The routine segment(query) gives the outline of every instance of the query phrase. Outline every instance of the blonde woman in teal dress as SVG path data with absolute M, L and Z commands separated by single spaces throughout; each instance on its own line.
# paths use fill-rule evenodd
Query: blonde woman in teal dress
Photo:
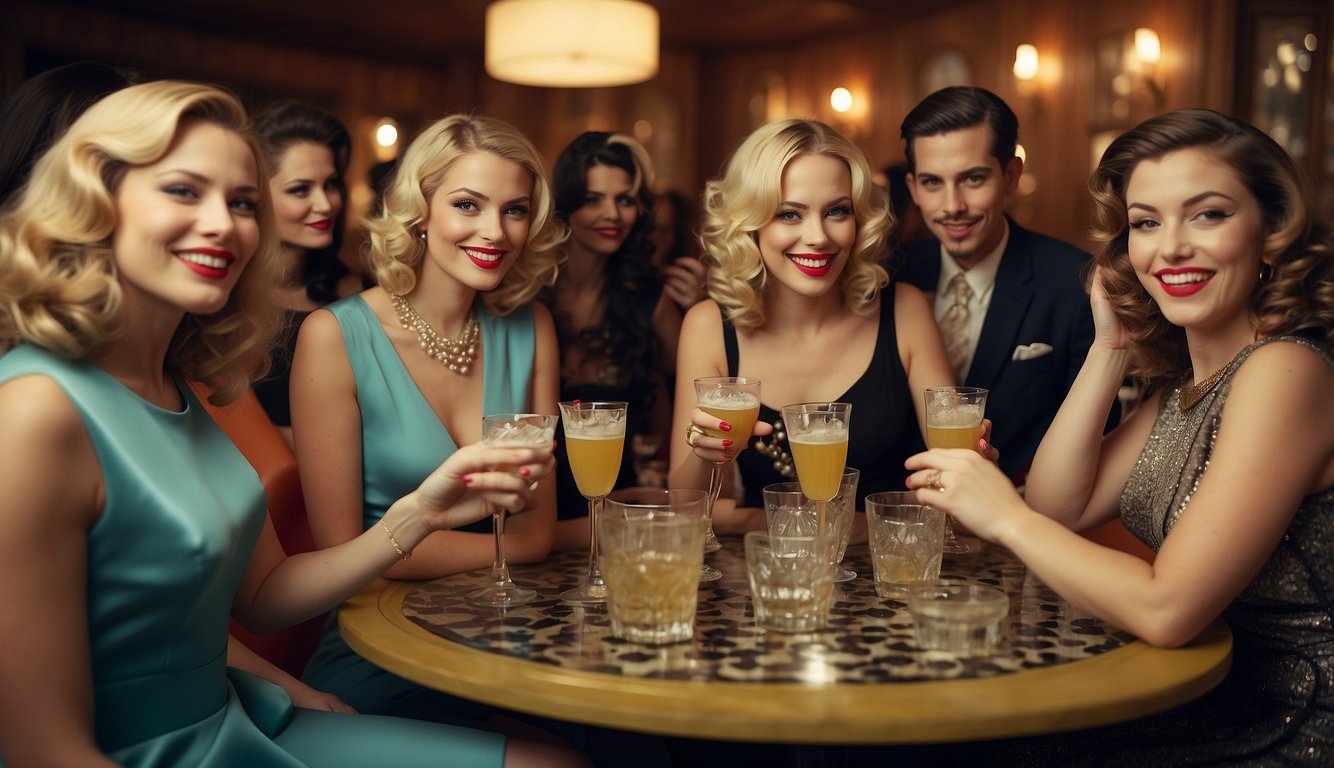
M 336 548 L 286 557 L 264 512 L 264 492 L 252 468 L 203 410 L 183 382 L 191 377 L 207 383 L 220 403 L 238 395 L 253 381 L 280 318 L 270 299 L 276 275 L 276 240 L 260 155 L 238 100 L 214 87 L 163 81 L 135 86 L 106 97 L 85 113 L 42 159 L 18 202 L 0 217 L 0 469 L 6 512 L 0 516 L 0 629 L 0 753 L 5 764 L 179 766 L 550 765 L 570 756 L 480 731 L 407 720 L 297 709 L 277 687 L 226 667 L 228 613 L 256 632 L 284 626 L 328 610 L 414 551 L 430 532 L 475 521 L 478 495 L 511 507 L 528 503 L 530 479 L 549 477 L 553 463 L 547 450 L 463 447 L 390 506 L 378 527 Z
M 1038 577 L 1073 603 L 1157 646 L 1183 646 L 1220 616 L 1233 631 L 1233 667 L 1221 686 L 1186 706 L 1119 726 L 986 750 L 987 759 L 1023 765 L 1334 764 L 1334 372 L 1334 235 L 1290 157 L 1272 139 L 1248 124 L 1209 110 L 1191 109 L 1155 116 L 1110 144 L 1091 180 L 1103 242 L 1091 294 L 1097 333 L 1086 363 L 1039 449 L 1023 501 L 993 466 L 963 451 L 932 451 L 910 459 L 911 483 L 925 501 L 948 509 L 977 534 L 1012 549 Z M 1153 563 L 1100 546 L 1075 534 L 1119 515 L 1129 530 L 1158 552 Z M 1101 427 L 1127 373 L 1146 383 L 1148 396 L 1133 414 L 1104 439 Z
M 486 117 L 454 115 L 428 126 L 405 151 L 385 196 L 383 211 L 366 223 L 371 236 L 368 258 L 377 286 L 312 313 L 300 330 L 293 376 L 292 403 L 297 455 L 316 546 L 336 546 L 377 526 L 389 503 L 417 483 L 459 446 L 480 440 L 483 415 L 502 412 L 556 413 L 559 366 L 554 326 L 547 308 L 529 302 L 539 289 L 554 280 L 565 227 L 553 216 L 550 186 L 539 155 L 527 138 L 505 122 Z M 394 676 L 358 656 L 339 637 L 333 618 L 304 678 L 361 711 L 468 723 L 484 717 L 488 726 L 511 728 L 496 713 Z M 386 572 L 391 578 L 428 579 L 490 565 L 496 552 L 488 523 L 430 535 L 413 557 Z M 504 536 L 507 560 L 519 563 L 541 560 L 550 550 L 555 530 L 554 481 L 541 483 L 530 501 L 508 520 Z

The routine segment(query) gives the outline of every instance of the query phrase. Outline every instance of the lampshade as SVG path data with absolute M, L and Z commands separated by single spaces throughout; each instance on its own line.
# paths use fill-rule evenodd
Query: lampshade
M 486 9 L 485 38 L 485 69 L 492 78 L 518 84 L 551 87 L 603 87 L 643 82 L 657 74 L 659 58 L 659 17 L 656 9 L 638 0 L 495 0 Z

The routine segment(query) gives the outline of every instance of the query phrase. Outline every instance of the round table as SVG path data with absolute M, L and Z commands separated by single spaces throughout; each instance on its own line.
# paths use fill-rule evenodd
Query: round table
M 950 742 L 1080 729 L 1139 717 L 1195 699 L 1224 679 L 1231 661 L 1231 634 L 1221 622 L 1208 627 L 1192 644 L 1176 649 L 1154 648 L 1075 609 L 1034 578 L 1010 552 L 988 544 L 979 553 L 946 557 L 941 575 L 1002 587 L 1012 598 L 1005 646 L 992 656 L 966 659 L 917 648 L 912 641 L 912 618 L 903 603 L 875 596 L 866 546 L 850 546 L 844 564 L 859 572 L 859 579 L 837 586 L 829 631 L 800 635 L 766 632 L 753 625 L 739 539 L 723 538 L 723 550 L 709 557 L 725 578 L 702 586 L 693 641 L 653 647 L 614 639 L 604 610 L 563 604 L 555 595 L 576 583 L 586 570 L 586 554 L 564 553 L 539 564 L 512 567 L 514 580 L 539 590 L 537 603 L 506 611 L 468 607 L 462 596 L 486 580 L 489 572 L 481 570 L 427 582 L 376 582 L 339 609 L 339 628 L 352 649 L 393 673 L 442 691 L 510 709 L 558 719 L 655 734 L 733 741 L 806 744 L 898 744 Z

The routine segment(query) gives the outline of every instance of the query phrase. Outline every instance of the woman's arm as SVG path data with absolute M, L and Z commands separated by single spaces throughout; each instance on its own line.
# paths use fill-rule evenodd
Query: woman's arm
M 933 451 L 911 458 L 912 484 L 929 501 L 960 517 L 975 532 L 1012 550 L 1042 580 L 1073 603 L 1155 645 L 1176 646 L 1189 641 L 1243 590 L 1273 553 L 1304 496 L 1334 484 L 1334 402 L 1326 394 L 1334 388 L 1334 373 L 1324 361 L 1299 345 L 1275 343 L 1256 350 L 1233 378 L 1208 470 L 1151 565 L 1131 555 L 1101 547 L 1024 506 L 997 470 L 967 451 Z M 940 470 L 941 492 L 927 486 L 933 470 Z
M 1157 394 L 1141 405 L 1137 413 L 1104 438 L 1105 423 L 1125 377 L 1130 355 L 1124 329 L 1113 312 L 1097 271 L 1091 283 L 1091 303 L 1097 334 L 1075 381 L 1042 440 L 1026 481 L 1026 503 L 1069 528 L 1083 530 L 1117 515 L 1120 494 L 1125 481 L 1152 428 L 1158 405 Z
M 696 433 L 693 450 L 686 442 L 686 429 L 693 424 L 698 428 L 718 429 L 722 421 L 696 408 L 695 378 L 729 375 L 722 335 L 721 313 L 716 303 L 706 299 L 689 310 L 683 323 L 679 349 L 672 425 L 669 437 L 669 487 L 707 489 L 713 462 L 727 459 L 746 447 L 751 435 L 737 435 L 727 438 L 714 438 Z M 731 498 L 733 468 L 730 464 L 723 467 L 721 491 L 713 512 L 713 527 L 720 533 L 742 532 L 763 526 L 763 510 L 736 507 Z M 752 434 L 765 436 L 772 431 L 772 426 L 758 421 Z
M 323 549 L 287 557 L 268 517 L 236 593 L 232 613 L 250 632 L 262 633 L 295 624 L 332 608 L 386 572 L 391 565 L 410 559 L 430 533 L 465 525 L 479 519 L 480 504 L 460 502 L 473 495 L 508 509 L 522 509 L 534 495 L 530 483 L 544 479 L 555 469 L 551 446 L 536 448 L 490 447 L 480 443 L 460 447 L 416 489 L 391 505 L 380 523 L 348 541 Z
M 48 378 L 32 376 L 16 378 L 0 386 L 0 488 L 4 489 L 4 512 L 0 516 L 0 649 L 0 753 L 6 765 L 111 766 L 94 741 L 92 675 L 87 622 L 87 537 L 104 500 L 100 466 L 81 416 L 60 387 Z

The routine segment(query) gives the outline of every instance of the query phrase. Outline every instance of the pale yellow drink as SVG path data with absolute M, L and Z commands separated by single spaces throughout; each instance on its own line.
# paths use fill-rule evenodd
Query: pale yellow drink
M 671 551 L 614 549 L 603 558 L 603 574 L 608 587 L 607 607 L 615 636 L 638 642 L 656 643 L 673 642 L 691 638 L 698 596 L 701 561 L 699 557 Z
M 977 450 L 977 445 L 984 432 L 984 428 L 982 424 L 962 427 L 928 425 L 927 432 L 927 444 L 929 448 L 957 448 Z
M 847 458 L 848 444 L 845 430 L 840 438 L 833 438 L 828 435 L 812 435 L 800 436 L 790 435 L 789 442 L 802 491 L 808 498 L 818 501 L 829 501 L 838 494 Z
M 624 441 L 624 434 L 611 437 L 589 437 L 572 435 L 566 432 L 566 447 L 571 471 L 581 494 L 591 499 L 605 496 L 612 490 L 620 470 Z
M 732 428 L 730 432 L 712 429 L 706 429 L 707 435 L 717 438 L 730 438 L 743 442 L 748 440 L 759 414 L 759 403 L 757 397 L 753 406 L 738 408 L 728 408 L 711 405 L 698 404 L 699 408 L 710 415 L 728 422 Z

